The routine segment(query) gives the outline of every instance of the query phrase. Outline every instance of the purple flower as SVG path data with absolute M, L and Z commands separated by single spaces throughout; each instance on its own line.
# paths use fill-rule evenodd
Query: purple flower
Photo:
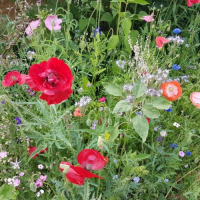
M 162 137 L 158 137 L 157 140 L 159 142 L 163 141 L 162 140 Z
M 16 125 L 18 125 L 22 124 L 21 121 L 22 120 L 18 117 L 15 118 L 15 119 L 17 123 Z
M 173 150 L 179 146 L 176 144 L 171 143 L 170 146 L 170 148 L 174 149 Z
M 169 179 L 164 179 L 165 182 L 169 182 Z
M 42 187 L 43 185 L 43 181 L 41 179 L 37 179 L 35 183 L 36 188 Z
M 139 183 L 140 179 L 140 178 L 136 176 L 136 177 L 133 178 L 133 180 L 135 183 Z
M 15 179 L 13 182 L 14 187 L 15 187 L 19 186 L 20 182 L 20 180 L 19 179 Z
M 180 157 L 184 157 L 185 155 L 186 154 L 182 151 L 179 151 L 179 155 Z
M 95 130 L 98 122 L 98 120 L 95 120 L 92 126 L 93 127 L 89 127 L 94 130 Z
M 100 27 L 96 27 L 94 30 L 94 37 L 96 37 L 97 32 L 100 36 L 101 34 L 100 28 L 101 29 Z
M 5 104 L 5 101 L 1 101 L 1 104 Z
M 170 106 L 170 108 L 164 111 L 171 112 L 172 110 L 172 106 Z
M 45 182 L 47 178 L 47 175 L 41 175 L 40 177 L 41 181 Z

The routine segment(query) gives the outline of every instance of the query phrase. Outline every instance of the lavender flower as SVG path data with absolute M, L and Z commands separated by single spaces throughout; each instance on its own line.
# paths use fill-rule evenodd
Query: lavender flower
M 16 125 L 18 125 L 22 124 L 21 121 L 22 120 L 18 117 L 15 118 L 15 119 L 17 123 Z

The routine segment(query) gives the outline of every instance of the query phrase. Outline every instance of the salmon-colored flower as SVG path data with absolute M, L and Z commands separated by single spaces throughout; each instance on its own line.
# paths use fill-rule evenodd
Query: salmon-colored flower
M 73 114 L 74 114 L 75 117 L 80 117 L 81 116 L 82 118 L 83 115 L 80 110 L 80 108 L 76 108 Z
M 153 17 L 154 13 L 153 13 L 149 16 L 144 16 L 141 18 L 147 22 L 151 22 L 154 18 Z
M 200 108 L 200 92 L 193 92 L 192 94 L 191 92 L 190 99 L 194 106 L 196 106 L 199 110 Z
M 5 76 L 3 82 L 2 80 L 2 84 L 4 87 L 8 87 L 16 84 L 16 82 L 19 86 L 20 85 L 24 84 L 26 79 L 27 75 L 23 74 L 19 74 L 21 73 L 17 71 L 10 71 L 12 72 L 8 72 Z
M 164 45 L 165 44 L 169 42 L 168 39 L 165 38 L 161 36 L 157 36 L 159 37 L 156 37 L 156 44 L 158 48 L 162 48 Z
M 162 95 L 168 99 L 170 101 L 174 101 L 178 99 L 182 94 L 182 89 L 179 83 L 175 81 L 169 81 L 171 82 L 166 82 L 161 85 Z
M 194 5 L 192 4 L 195 4 L 200 3 L 200 0 L 187 0 L 187 5 L 190 7 Z

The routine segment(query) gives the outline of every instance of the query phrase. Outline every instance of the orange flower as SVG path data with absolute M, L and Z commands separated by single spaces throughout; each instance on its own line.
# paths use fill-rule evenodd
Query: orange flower
M 178 99 L 182 94 L 182 89 L 179 83 L 175 81 L 170 81 L 172 82 L 166 82 L 161 85 L 162 95 L 168 99 L 170 101 L 174 101 Z
M 199 110 L 200 108 L 200 92 L 193 92 L 192 94 L 191 92 L 190 99 L 192 101 L 193 105 L 197 107 Z
M 157 36 L 159 37 L 156 37 L 156 44 L 158 48 L 162 48 L 164 45 L 165 44 L 169 42 L 168 39 L 165 38 L 161 36 Z
M 80 108 L 76 108 L 73 114 L 74 114 L 75 118 L 76 117 L 82 116 L 81 117 L 84 115 L 80 112 Z

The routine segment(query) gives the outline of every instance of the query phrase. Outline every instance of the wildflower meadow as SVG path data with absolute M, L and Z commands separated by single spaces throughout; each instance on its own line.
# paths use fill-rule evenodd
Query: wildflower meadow
M 200 33 L 200 0 L 37 0 L 0 0 L 0 153 L 0 200 L 148 200 L 200 200 Z

